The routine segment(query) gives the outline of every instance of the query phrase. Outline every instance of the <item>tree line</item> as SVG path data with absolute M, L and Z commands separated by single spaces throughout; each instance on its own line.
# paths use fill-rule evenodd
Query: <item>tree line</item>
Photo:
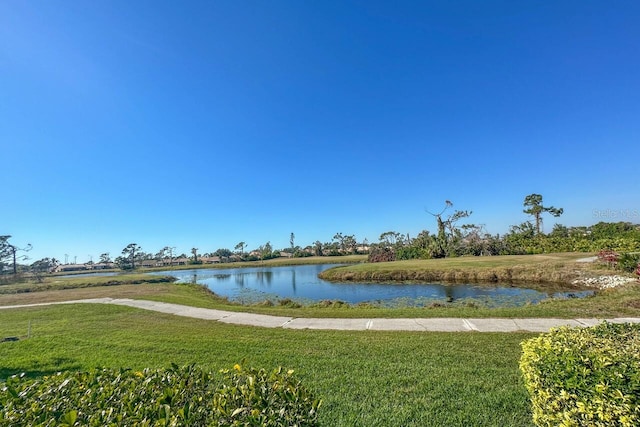
M 543 232 L 543 214 L 560 217 L 564 209 L 543 205 L 543 196 L 535 193 L 524 197 L 523 212 L 531 216 L 531 220 L 510 227 L 505 235 L 487 233 L 483 224 L 462 223 L 472 216 L 472 211 L 453 209 L 453 202 L 446 200 L 441 210 L 426 213 L 435 219 L 436 231 L 435 235 L 424 229 L 413 238 L 407 233 L 388 231 L 382 233 L 377 242 L 358 241 L 355 235 L 338 232 L 327 242 L 316 241 L 304 247 L 296 245 L 294 232 L 290 234 L 289 247 L 275 250 L 269 241 L 248 252 L 247 243 L 242 241 L 234 246 L 234 250 L 223 248 L 210 252 L 199 253 L 199 248 L 192 248 L 189 255 L 184 253 L 176 254 L 175 247 L 167 246 L 154 253 L 145 252 L 139 244 L 131 243 L 124 247 L 119 255 L 113 260 L 109 253 L 102 253 L 95 265 L 104 268 L 135 269 L 147 261 L 156 260 L 158 265 L 199 264 L 210 262 L 257 261 L 280 257 L 337 256 L 352 254 L 368 254 L 371 262 L 468 256 L 513 255 L 560 252 L 597 252 L 601 250 L 628 252 L 640 251 L 640 226 L 627 222 L 608 223 L 600 222 L 591 226 L 571 227 L 555 224 L 548 235 Z M 20 247 L 10 242 L 11 235 L 0 236 L 0 273 L 17 275 L 20 270 L 41 273 L 51 271 L 62 263 L 53 258 L 44 258 L 25 266 L 30 245 Z

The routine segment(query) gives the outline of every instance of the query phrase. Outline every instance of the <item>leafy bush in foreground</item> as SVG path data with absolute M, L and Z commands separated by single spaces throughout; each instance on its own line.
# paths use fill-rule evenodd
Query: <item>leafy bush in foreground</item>
M 534 423 L 538 426 L 619 426 L 631 427 L 640 425 L 640 325 L 628 324 L 612 324 L 606 322 L 591 328 L 576 328 L 562 327 L 522 343 L 523 353 L 519 364 L 532 402 Z
M 218 425 L 233 426 L 312 426 L 317 424 L 317 411 L 320 404 L 301 384 L 292 378 L 293 371 L 285 371 L 279 368 L 269 373 L 264 370 L 250 369 L 246 370 L 239 365 L 235 365 L 233 371 L 224 370 L 225 380 L 220 390 L 214 397 L 213 403 L 218 417 Z
M 16 376 L 9 378 L 0 391 L 0 426 L 196 426 L 251 425 L 290 426 L 295 419 L 299 426 L 316 424 L 319 401 L 313 399 L 300 383 L 293 380 L 291 371 L 283 373 L 281 367 L 268 374 L 264 370 L 242 369 L 238 364 L 232 377 L 225 371 L 224 379 L 191 365 L 181 368 L 174 365 L 168 369 L 138 371 L 110 369 L 95 370 L 88 372 L 67 372 L 34 380 Z

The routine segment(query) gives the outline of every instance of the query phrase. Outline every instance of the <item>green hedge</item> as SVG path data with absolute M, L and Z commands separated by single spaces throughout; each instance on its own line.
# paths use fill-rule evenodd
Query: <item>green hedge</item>
M 640 426 L 640 325 L 628 324 L 614 324 L 605 322 L 590 328 L 559 328 L 522 343 L 523 354 L 519 363 L 532 404 L 534 423 L 538 426 Z
M 129 370 L 105 369 L 86 372 L 67 372 L 34 380 L 19 376 L 10 377 L 0 388 L 0 426 L 230 426 L 313 426 L 317 424 L 317 410 L 320 403 L 292 376 L 293 372 L 279 368 L 271 372 L 235 365 L 233 371 L 222 371 L 222 376 L 201 370 L 193 365 L 181 368 L 175 365 L 168 369 L 135 371 Z

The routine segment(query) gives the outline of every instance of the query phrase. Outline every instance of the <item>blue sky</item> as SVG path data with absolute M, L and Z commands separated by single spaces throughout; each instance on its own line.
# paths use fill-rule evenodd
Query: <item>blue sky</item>
M 4 1 L 0 2 L 0 146 L 2 193 L 0 235 L 11 234 L 14 245 L 32 244 L 31 260 L 47 257 L 83 261 L 107 251 L 115 258 L 128 243 L 137 242 L 148 253 L 169 245 L 186 254 L 194 246 L 207 253 L 245 241 L 251 250 L 268 241 L 276 248 L 288 247 L 291 231 L 300 245 L 329 241 L 337 231 L 375 242 L 382 232 L 393 230 L 414 236 L 423 229 L 435 231 L 435 223 L 425 210 L 437 211 L 450 199 L 458 209 L 474 211 L 470 223 L 483 224 L 490 233 L 502 233 L 527 219 L 521 202 L 528 193 L 540 193 L 547 204 L 565 208 L 562 218 L 546 218 L 546 232 L 556 221 L 566 225 L 588 225 L 603 220 L 640 222 L 640 186 L 637 173 L 640 130 L 640 5 L 638 1 L 438 1 L 182 1 Z

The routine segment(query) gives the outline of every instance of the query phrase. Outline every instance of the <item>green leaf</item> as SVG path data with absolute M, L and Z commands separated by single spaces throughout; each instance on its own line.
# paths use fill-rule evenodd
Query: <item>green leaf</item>
M 69 426 L 73 426 L 76 422 L 78 414 L 77 410 L 72 410 L 68 412 L 63 416 L 62 420 L 65 424 Z

